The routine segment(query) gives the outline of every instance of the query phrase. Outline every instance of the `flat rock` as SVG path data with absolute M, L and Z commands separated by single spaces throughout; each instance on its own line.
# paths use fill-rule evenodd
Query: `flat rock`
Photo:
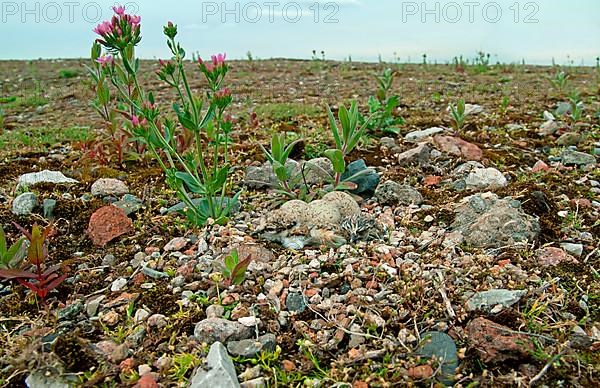
M 563 249 L 554 247 L 546 247 L 536 250 L 536 259 L 539 264 L 544 267 L 555 266 L 563 262 L 572 262 L 577 263 L 577 260 L 572 256 L 565 252 Z
M 72 386 L 60 378 L 58 374 L 53 375 L 51 374 L 44 373 L 41 371 L 35 371 L 29 374 L 25 380 L 26 386 L 33 388 L 68 388 Z
M 434 138 L 434 143 L 441 151 L 460 158 L 477 161 L 481 160 L 483 156 L 483 152 L 479 147 L 460 138 L 456 137 L 436 135 Z
M 465 329 L 471 348 L 475 350 L 483 363 L 497 364 L 509 360 L 519 360 L 528 358 L 535 348 L 529 336 L 522 334 L 516 333 L 509 328 L 486 319 L 482 317 L 478 317 L 469 322 Z
M 185 248 L 188 243 L 188 240 L 184 237 L 175 237 L 166 244 L 163 249 L 165 252 L 176 251 L 180 251 L 184 248 Z
M 101 208 L 92 214 L 88 225 L 87 234 L 95 246 L 104 246 L 109 242 L 116 238 L 132 231 L 133 227 L 132 221 L 128 218 L 123 210 L 110 205 Z
M 24 174 L 19 177 L 17 186 L 17 190 L 19 190 L 23 187 L 27 187 L 29 188 L 34 185 L 41 183 L 60 184 L 74 184 L 79 183 L 77 180 L 67 177 L 62 173 L 58 171 L 54 171 L 44 170 L 45 171 Z
M 110 195 L 115 196 L 120 196 L 129 193 L 129 189 L 127 185 L 122 181 L 117 179 L 109 178 L 102 178 L 97 180 L 93 183 L 91 187 L 91 191 L 92 195 L 97 196 L 105 197 Z
M 29 192 L 21 194 L 14 199 L 12 205 L 12 213 L 19 216 L 26 216 L 31 214 L 38 205 L 38 198 L 36 194 Z
M 220 342 L 226 344 L 230 341 L 238 341 L 251 338 L 254 334 L 254 328 L 245 326 L 239 323 L 220 318 L 208 318 L 197 323 L 194 329 L 194 335 L 199 342 L 203 343 L 212 344 L 216 342 Z
M 143 208 L 143 204 L 142 200 L 135 196 L 130 194 L 124 194 L 121 200 L 112 203 L 112 205 L 123 210 L 128 216 L 138 211 Z
M 457 348 L 452 338 L 448 335 L 441 332 L 434 331 L 430 332 L 422 333 L 421 337 L 425 339 L 417 351 L 417 354 L 426 358 L 430 358 L 435 357 L 439 361 L 443 360 L 441 367 L 441 373 L 439 377 L 440 381 L 446 385 L 451 385 L 455 375 L 455 370 L 458 366 Z
M 394 181 L 386 181 L 377 188 L 376 195 L 379 202 L 384 205 L 420 205 L 423 201 L 423 197 L 417 190 L 410 186 L 400 184 Z
M 426 138 L 436 135 L 436 134 L 444 132 L 443 128 L 436 127 L 432 127 L 424 130 L 414 131 L 406 134 L 404 138 L 405 142 L 412 143 L 417 143 L 421 141 Z
M 455 220 L 452 226 L 452 230 L 461 232 L 465 239 L 466 243 L 474 247 L 483 248 L 496 248 L 517 243 L 530 241 L 536 238 L 540 230 L 539 223 L 537 219 L 523 212 L 520 202 L 508 197 L 501 199 L 496 195 L 490 192 L 474 195 L 464 198 L 457 206 L 455 210 Z
M 289 312 L 301 313 L 304 312 L 307 306 L 305 297 L 301 293 L 291 292 L 287 295 L 286 302 L 286 307 Z
M 206 365 L 198 367 L 191 379 L 188 388 L 204 388 L 208 387 L 221 388 L 236 388 L 240 387 L 236 372 L 235 367 L 223 344 L 219 342 L 216 342 L 211 345 L 206 361 Z
M 592 165 L 596 163 L 596 158 L 592 155 L 585 153 L 568 149 L 563 152 L 561 156 L 562 164 L 567 165 Z
M 349 191 L 353 194 L 359 195 L 364 198 L 368 198 L 372 197 L 380 181 L 380 175 L 373 169 L 368 167 L 363 159 L 359 159 L 347 165 L 346 170 L 341 176 L 342 181 L 347 181 L 357 184 L 357 189 Z M 361 173 L 359 176 L 352 178 L 357 173 Z
M 466 302 L 467 311 L 475 311 L 479 310 L 488 312 L 498 305 L 499 305 L 503 308 L 507 308 L 520 301 L 520 300 L 527 292 L 523 290 L 516 290 L 512 291 L 503 289 L 494 289 L 486 291 L 479 292 L 474 295 Z
M 276 345 L 276 337 L 272 334 L 266 334 L 255 339 L 249 339 L 238 341 L 230 341 L 227 345 L 228 352 L 232 355 L 242 357 L 251 358 L 262 352 L 274 352 Z

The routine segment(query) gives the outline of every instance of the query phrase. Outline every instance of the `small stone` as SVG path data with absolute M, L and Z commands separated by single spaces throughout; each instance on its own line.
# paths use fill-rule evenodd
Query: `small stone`
M 292 292 L 287 295 L 286 301 L 286 307 L 289 312 L 302 313 L 307 307 L 305 298 L 301 293 Z
M 428 358 L 436 357 L 438 362 L 442 362 L 441 367 L 441 371 L 439 379 L 444 385 L 452 385 L 455 374 L 455 370 L 458 366 L 458 358 L 456 346 L 452 338 L 445 333 L 434 331 L 423 333 L 421 336 L 425 341 L 421 345 L 417 351 L 417 354 L 423 357 Z
M 39 388 L 68 388 L 72 386 L 65 381 L 61 377 L 57 375 L 53 375 L 49 373 L 44 373 L 40 370 L 41 371 L 34 371 L 29 374 L 25 380 L 26 387 Z
M 583 248 L 584 248 L 582 244 L 574 243 L 566 243 L 566 242 L 560 244 L 563 249 L 567 252 L 571 254 L 576 257 L 580 257 L 583 253 Z
M 110 288 L 111 292 L 117 292 L 122 290 L 127 284 L 127 279 L 121 277 L 113 281 Z
M 376 192 L 376 196 L 379 202 L 384 205 L 420 205 L 423 201 L 422 195 L 415 189 L 407 185 L 402 185 L 393 181 L 387 181 L 378 187 Z
M 476 351 L 483 363 L 498 364 L 510 360 L 518 360 L 528 358 L 535 348 L 534 345 L 528 335 L 516 333 L 509 328 L 486 319 L 482 317 L 478 317 L 471 321 L 466 327 L 465 331 L 468 337 L 470 343 L 470 347 Z
M 563 262 L 577 262 L 577 260 L 572 256 L 568 254 L 562 249 L 554 247 L 544 247 L 536 251 L 536 255 L 537 261 L 541 266 L 546 267 L 551 266 L 555 266 Z
M 31 188 L 33 186 L 40 183 L 61 184 L 73 184 L 78 183 L 78 181 L 64 176 L 61 172 L 55 171 L 43 170 L 45 171 L 24 174 L 19 177 L 17 187 L 17 192 L 23 187 Z
M 126 344 L 121 344 L 116 347 L 112 353 L 111 352 L 110 358 L 113 363 L 119 363 L 127 358 L 130 354 L 130 350 Z
M 423 143 L 414 148 L 401 153 L 396 157 L 400 166 L 405 166 L 418 164 L 419 165 L 425 165 L 429 162 L 431 155 L 431 148 L 425 143 Z
M 170 241 L 164 246 L 163 250 L 167 252 L 172 251 L 180 251 L 184 248 L 185 248 L 188 242 L 187 238 L 181 237 L 177 237 L 175 238 L 174 238 Z
M 157 381 L 155 376 L 151 373 L 147 373 L 143 375 L 139 375 L 141 376 L 134 387 L 135 388 L 159 388 L 159 385 Z
M 566 149 L 561 156 L 562 164 L 567 165 L 565 166 L 572 165 L 594 165 L 596 162 L 595 156 L 580 152 L 569 149 Z
M 168 319 L 165 315 L 159 314 L 154 314 L 150 316 L 149 316 L 147 320 L 147 323 L 149 327 L 156 327 L 160 329 L 161 328 L 166 327 L 168 323 Z
M 142 308 L 141 308 L 137 310 L 134 315 L 134 322 L 136 323 L 140 323 L 146 320 L 150 314 L 148 311 Z
M 111 266 L 115 264 L 116 262 L 116 258 L 115 256 L 111 254 L 108 254 L 103 257 L 102 264 L 104 266 Z
M 97 196 L 103 197 L 112 195 L 113 196 L 118 196 L 123 195 L 129 193 L 129 189 L 125 183 L 117 179 L 107 178 L 102 178 L 94 182 L 91 187 L 91 191 L 92 195 Z
M 493 190 L 504 187 L 509 183 L 501 172 L 494 168 L 485 168 L 483 169 L 476 169 L 470 172 L 469 174 L 465 179 L 466 188 L 470 190 Z
M 540 160 L 538 160 L 533 167 L 532 170 L 533 173 L 536 173 L 544 171 L 549 171 L 550 169 L 550 167 L 544 162 Z
M 38 199 L 36 194 L 29 192 L 21 194 L 13 200 L 12 207 L 12 213 L 19 216 L 27 216 L 31 214 L 38 205 Z
M 443 128 L 436 127 L 432 127 L 427 129 L 418 131 L 414 131 L 406 134 L 404 140 L 409 143 L 417 143 L 428 137 L 444 132 Z
M 249 316 L 247 317 L 242 317 L 238 319 L 238 322 L 247 327 L 255 327 L 260 323 L 260 319 L 254 316 Z
M 100 295 L 88 301 L 85 305 L 86 315 L 87 313 L 88 317 L 92 317 L 96 315 L 99 308 L 101 302 L 105 299 L 105 295 Z
M 197 369 L 190 380 L 188 388 L 203 388 L 207 387 L 232 388 L 236 388 L 240 387 L 234 365 L 223 344 L 219 342 L 215 342 L 211 346 L 206 362 L 206 369 L 202 366 Z
M 260 337 L 256 340 L 252 339 L 248 339 L 239 341 L 230 341 L 227 345 L 227 349 L 231 355 L 249 358 L 256 356 L 258 353 L 263 351 L 268 352 L 274 352 L 276 345 L 275 336 L 272 334 L 267 334 Z
M 226 343 L 233 340 L 233 341 L 247 339 L 252 337 L 254 333 L 254 327 L 247 327 L 239 323 L 219 318 L 208 318 L 196 324 L 194 331 L 194 335 L 198 340 L 200 342 L 211 344 L 217 342 Z
M 92 214 L 87 231 L 87 233 L 95 246 L 104 246 L 109 242 L 116 238 L 133 230 L 133 225 L 131 220 L 126 215 L 124 211 L 113 206 L 109 205 L 101 208 Z
M 169 275 L 163 272 L 155 270 L 146 266 L 142 266 L 142 273 L 154 279 L 167 278 L 169 277 Z
M 211 305 L 206 308 L 206 314 L 207 318 L 222 318 L 225 312 L 225 310 L 223 306 L 219 305 Z
M 434 138 L 434 143 L 441 151 L 449 154 L 458 157 L 468 160 L 478 161 L 482 159 L 483 153 L 479 147 L 462 139 L 455 137 L 436 135 Z
M 377 172 L 373 169 L 368 167 L 363 159 L 359 159 L 347 165 L 345 171 L 341 176 L 342 181 L 348 181 L 356 184 L 357 188 L 353 190 L 350 190 L 350 193 L 361 196 L 363 198 L 369 198 L 373 196 L 381 178 Z M 353 178 L 351 178 L 360 172 L 361 174 Z
M 109 310 L 106 314 L 102 315 L 101 320 L 103 322 L 107 325 L 109 326 L 113 326 L 117 324 L 120 318 L 118 313 L 113 310 Z
M 427 365 L 421 365 L 414 367 L 410 367 L 407 371 L 408 376 L 409 376 L 414 379 L 429 379 L 433 374 L 433 368 L 429 365 L 425 364 Z
M 143 204 L 142 200 L 130 194 L 125 194 L 121 200 L 112 203 L 112 205 L 123 210 L 128 216 L 138 211 L 143 208 Z
M 581 133 L 573 132 L 567 132 L 563 134 L 557 139 L 556 143 L 561 146 L 570 146 L 579 144 L 583 139 L 583 138 Z
M 241 388 L 267 388 L 267 380 L 263 377 L 259 377 L 254 379 L 243 382 L 240 384 Z
M 44 218 L 49 219 L 49 220 L 54 218 L 54 210 L 57 204 L 57 201 L 53 199 L 47 198 L 48 199 L 44 199 L 42 207 L 43 209 L 43 214 Z
M 493 289 L 487 291 L 479 292 L 474 295 L 467 301 L 466 306 L 468 311 L 473 311 L 480 310 L 488 312 L 497 305 L 501 305 L 503 308 L 507 308 L 518 302 L 527 291 L 519 290 L 512 291 L 501 289 Z
M 58 320 L 74 319 L 79 313 L 83 310 L 84 306 L 81 302 L 77 301 L 77 302 L 71 304 L 61 309 L 57 312 L 57 316 Z

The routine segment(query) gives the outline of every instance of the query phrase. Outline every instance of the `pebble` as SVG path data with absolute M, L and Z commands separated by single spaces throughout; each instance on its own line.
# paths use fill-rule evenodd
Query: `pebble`
M 33 213 L 34 209 L 38 206 L 38 198 L 36 194 L 29 192 L 21 194 L 14 199 L 12 205 L 12 213 L 19 216 L 27 216 Z
M 117 292 L 122 290 L 127 284 L 127 279 L 121 277 L 113 281 L 110 288 L 111 292 Z
M 109 178 L 101 178 L 94 182 L 91 187 L 91 192 L 93 196 L 98 196 L 103 197 L 111 195 L 114 196 L 118 196 L 123 195 L 129 193 L 129 189 L 125 183 L 117 179 Z

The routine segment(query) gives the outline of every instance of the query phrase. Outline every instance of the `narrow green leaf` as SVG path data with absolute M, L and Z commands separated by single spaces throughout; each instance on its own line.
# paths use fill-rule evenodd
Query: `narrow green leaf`
M 329 106 L 327 108 L 331 131 L 334 138 L 335 143 L 337 148 L 340 149 L 343 147 L 342 141 L 340 137 L 339 130 L 333 114 Z
M 325 157 L 326 157 L 332 162 L 334 171 L 341 174 L 345 171 L 345 165 L 344 156 L 341 150 L 337 149 L 329 149 L 324 152 Z

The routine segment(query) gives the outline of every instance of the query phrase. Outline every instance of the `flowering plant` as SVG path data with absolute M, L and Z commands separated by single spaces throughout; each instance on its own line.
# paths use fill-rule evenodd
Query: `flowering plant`
M 98 25 L 94 30 L 99 36 L 92 49 L 92 60 L 100 66 L 102 74 L 116 92 L 117 103 L 126 109 L 115 110 L 129 119 L 131 131 L 135 139 L 142 141 L 166 173 L 167 184 L 176 191 L 186 206 L 184 213 L 194 224 L 203 225 L 210 219 L 218 223 L 226 222 L 233 206 L 237 203 L 239 192 L 231 198 L 227 196 L 230 167 L 228 157 L 233 123 L 225 111 L 232 101 L 231 91 L 223 85 L 228 69 L 225 54 L 212 55 L 211 61 L 198 60 L 198 69 L 208 82 L 208 89 L 205 101 L 195 95 L 191 89 L 185 69 L 185 51 L 176 40 L 177 26 L 170 22 L 164 28 L 167 44 L 172 54 L 171 60 L 160 60 L 157 76 L 176 92 L 178 101 L 172 105 L 177 122 L 165 115 L 156 102 L 153 93 L 144 91 L 138 82 L 139 61 L 135 56 L 135 48 L 141 40 L 140 17 L 127 14 L 122 7 L 115 7 L 113 18 Z M 99 84 L 98 95 L 103 94 L 103 101 L 110 101 L 108 86 Z M 184 153 L 180 146 L 182 138 L 191 139 L 188 151 Z M 102 46 L 107 52 L 102 54 Z

